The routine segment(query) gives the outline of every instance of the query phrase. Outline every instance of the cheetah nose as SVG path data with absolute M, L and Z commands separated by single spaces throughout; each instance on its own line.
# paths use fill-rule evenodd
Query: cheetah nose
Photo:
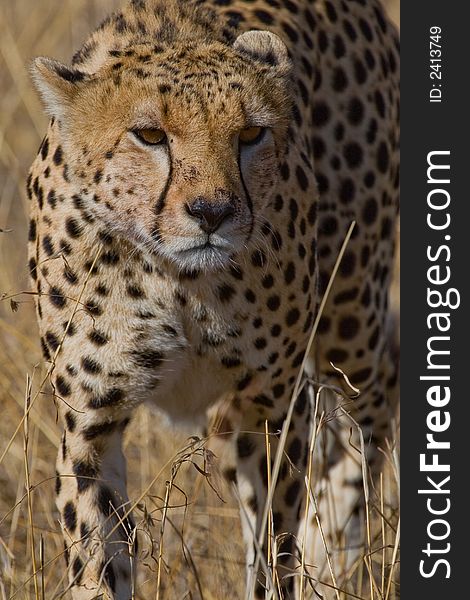
M 225 221 L 233 215 L 235 211 L 233 204 L 229 201 L 215 201 L 211 202 L 202 197 L 198 197 L 192 202 L 186 205 L 186 210 L 190 216 L 194 217 L 198 221 L 201 228 L 205 233 L 209 234 L 215 232 L 222 224 Z

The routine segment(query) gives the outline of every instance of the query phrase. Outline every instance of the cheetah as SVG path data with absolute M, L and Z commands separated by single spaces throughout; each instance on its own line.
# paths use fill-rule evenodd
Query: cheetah
M 137 540 L 127 492 L 122 437 L 136 407 L 146 401 L 179 423 L 202 428 L 209 414 L 224 405 L 224 434 L 217 442 L 234 444 L 236 458 L 222 470 L 238 490 L 249 574 L 256 559 L 253 536 L 260 533 L 267 494 L 265 426 L 272 434 L 273 454 L 286 418 L 284 455 L 272 499 L 273 534 L 283 534 L 276 568 L 283 598 L 297 596 L 298 547 L 315 381 L 352 392 L 342 372 L 361 393 L 346 409 L 361 427 L 372 472 L 390 430 L 398 370 L 388 342 L 388 302 L 398 198 L 398 41 L 378 0 L 131 0 L 93 33 L 67 66 L 48 58 L 36 58 L 31 72 L 51 121 L 26 183 L 32 204 L 29 231 L 29 263 L 45 360 L 51 362 L 51 387 L 61 411 L 64 430 L 57 461 L 56 495 L 67 548 L 70 587 L 75 600 L 101 597 L 130 600 Z M 325 464 L 339 505 L 338 527 L 353 534 L 360 519 L 354 505 L 361 474 L 361 461 L 329 439 Z M 355 223 L 323 314 L 318 311 L 346 233 Z M 264 599 L 268 578 L 260 565 L 253 594 Z M 313 542 L 312 564 L 317 564 L 322 549 Z M 318 316 L 318 328 L 311 348 L 308 342 Z

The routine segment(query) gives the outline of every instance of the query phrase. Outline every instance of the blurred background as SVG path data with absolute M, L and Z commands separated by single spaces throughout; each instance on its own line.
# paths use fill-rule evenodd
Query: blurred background
M 54 463 L 60 435 L 55 408 L 48 394 L 40 394 L 35 401 L 25 428 L 24 414 L 27 391 L 43 374 L 32 297 L 20 293 L 28 290 L 26 251 L 28 207 L 25 191 L 26 174 L 46 129 L 47 121 L 29 79 L 28 66 L 34 56 L 46 54 L 68 64 L 73 53 L 108 12 L 121 4 L 120 0 L 0 0 L 0 298 L 0 394 L 0 599 L 36 597 L 32 564 L 44 567 L 38 584 L 39 598 L 68 598 L 65 588 L 62 537 L 54 505 Z M 189 498 L 174 489 L 171 503 L 182 507 L 174 510 L 166 527 L 173 532 L 164 551 L 162 598 L 240 598 L 244 587 L 243 553 L 240 535 L 238 507 L 227 496 L 222 503 L 182 453 L 176 482 L 183 490 L 192 490 Z M 129 466 L 129 487 L 138 499 L 139 491 L 147 489 L 136 516 L 144 532 L 138 598 L 154 597 L 157 568 L 155 539 L 160 539 L 162 498 L 165 494 L 165 483 L 171 476 L 171 458 L 188 444 L 187 435 L 171 431 L 163 437 L 155 435 L 158 418 L 141 408 L 131 427 L 126 441 Z M 399 23 L 399 1 L 390 0 L 387 7 L 394 21 Z M 184 507 L 186 500 L 190 503 L 186 513 Z

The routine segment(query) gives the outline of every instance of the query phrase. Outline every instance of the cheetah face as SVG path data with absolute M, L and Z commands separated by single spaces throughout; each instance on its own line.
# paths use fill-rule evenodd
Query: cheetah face
M 97 73 L 91 76 L 72 76 L 69 69 L 46 59 L 36 60 L 39 87 L 51 111 L 59 120 L 71 173 L 91 203 L 90 210 L 114 231 L 175 264 L 179 269 L 209 271 L 223 268 L 247 247 L 276 187 L 280 155 L 284 152 L 291 105 L 288 93 L 289 62 L 284 44 L 275 35 L 265 32 L 249 32 L 240 36 L 232 48 L 217 42 L 150 53 L 147 45 L 135 46 L 125 52 L 114 53 Z
M 178 102 L 177 97 L 168 94 L 166 116 L 159 109 L 157 118 L 148 119 L 150 103 L 143 110 L 137 124 L 129 129 L 122 143 L 124 156 L 134 155 L 133 173 L 128 171 L 126 178 L 135 177 L 135 169 L 141 170 L 140 181 L 144 184 L 137 195 L 146 202 L 140 204 L 137 219 L 147 245 L 182 269 L 197 270 L 212 270 L 226 266 L 232 256 L 238 254 L 248 242 L 253 231 L 256 212 L 264 209 L 276 183 L 277 163 L 277 152 L 274 132 L 275 120 L 255 109 L 244 115 L 235 90 L 231 97 L 226 89 L 222 98 L 215 100 L 218 104 L 215 114 L 208 117 L 205 101 L 194 111 L 193 100 L 187 104 Z M 121 172 L 127 168 L 124 160 L 118 168 Z M 229 97 L 230 107 L 223 108 Z

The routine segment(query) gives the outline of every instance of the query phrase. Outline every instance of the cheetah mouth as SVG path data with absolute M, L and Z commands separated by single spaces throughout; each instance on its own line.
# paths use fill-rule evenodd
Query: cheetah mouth
M 204 243 L 177 251 L 175 259 L 178 264 L 183 267 L 197 270 L 210 271 L 221 270 L 227 267 L 232 257 L 233 250 L 225 245 L 216 244 L 208 240 Z
M 156 252 L 182 271 L 212 272 L 226 270 L 233 262 L 235 258 L 246 247 L 247 237 L 242 231 L 232 231 L 228 234 L 213 233 L 209 235 L 181 236 L 173 236 L 161 239 Z
M 216 251 L 221 250 L 226 250 L 226 248 L 220 245 L 215 244 L 211 242 L 208 240 L 206 243 L 190 247 L 179 251 L 180 254 L 190 253 L 207 250 L 212 250 Z

